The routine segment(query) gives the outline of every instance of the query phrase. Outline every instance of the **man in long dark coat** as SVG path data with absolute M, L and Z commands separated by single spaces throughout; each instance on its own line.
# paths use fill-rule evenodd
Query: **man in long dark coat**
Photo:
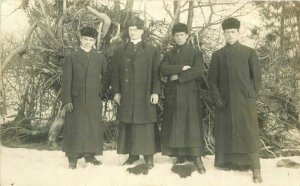
M 136 17 L 133 17 L 127 21 L 126 26 L 129 33 L 130 41 L 116 49 L 113 55 L 112 62 L 113 66 L 112 81 L 112 87 L 114 94 L 114 99 L 119 105 L 117 116 L 119 123 L 119 131 L 117 153 L 122 154 L 129 154 L 129 157 L 124 164 L 131 164 L 139 159 L 139 155 L 143 155 L 148 168 L 152 168 L 154 166 L 153 161 L 153 155 L 160 150 L 157 122 L 157 104 L 159 100 L 160 89 L 160 82 L 159 67 L 160 63 L 158 49 L 142 40 L 144 22 L 140 19 Z
M 202 55 L 200 51 L 192 47 L 187 44 L 188 34 L 188 29 L 187 25 L 180 23 L 173 25 L 172 34 L 177 45 L 167 53 L 165 59 L 161 65 L 161 74 L 168 78 L 165 91 L 166 100 L 165 101 L 161 135 L 162 145 L 162 154 L 165 155 L 177 157 L 177 163 L 183 163 L 186 157 L 192 157 L 199 173 L 204 174 L 205 170 L 201 158 L 204 153 L 204 138 L 202 118 L 201 113 L 202 111 L 199 92 L 199 79 L 203 74 L 204 68 Z
M 239 43 L 238 38 L 240 23 L 236 18 L 227 18 L 222 24 L 226 41 L 226 46 L 214 52 L 212 56 L 209 72 L 209 82 L 212 99 L 215 105 L 216 124 L 215 133 L 216 144 L 215 149 L 215 166 L 223 168 L 227 170 L 234 167 L 247 168 L 251 168 L 253 172 L 253 182 L 262 182 L 259 157 L 260 148 L 259 143 L 259 133 L 256 104 L 256 98 L 261 86 L 262 75 L 258 57 L 254 49 L 250 48 Z
M 103 128 L 101 119 L 102 117 L 102 101 L 101 97 L 109 85 L 109 74 L 105 57 L 96 51 L 93 47 L 96 41 L 98 31 L 90 27 L 84 27 L 81 31 L 81 35 L 80 39 L 81 45 L 79 50 L 66 57 L 64 63 L 62 83 L 62 100 L 66 113 L 65 118 L 63 142 L 63 150 L 68 158 L 69 162 L 69 168 L 76 168 L 78 158 L 84 157 L 86 162 L 90 162 L 96 166 L 102 163 L 95 158 L 95 155 L 102 155 L 103 145 Z

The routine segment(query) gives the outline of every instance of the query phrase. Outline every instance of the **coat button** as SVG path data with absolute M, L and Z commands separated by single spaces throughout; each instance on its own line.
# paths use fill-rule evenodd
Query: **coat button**
M 177 50 L 177 53 L 181 52 L 179 51 L 181 50 Z
M 125 82 L 128 82 L 128 79 L 126 79 Z
M 131 61 L 129 60 L 131 59 L 127 58 L 127 62 Z
M 125 69 L 126 72 L 128 72 L 128 69 Z

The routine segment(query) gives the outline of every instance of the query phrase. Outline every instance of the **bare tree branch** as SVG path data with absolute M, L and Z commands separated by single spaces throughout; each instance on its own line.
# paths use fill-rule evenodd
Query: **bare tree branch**
M 130 10 L 132 10 L 134 4 L 134 0 L 127 0 L 126 4 L 125 9 Z
M 22 8 L 25 8 L 28 4 L 29 0 L 22 0 L 22 1 L 18 7 L 12 11 L 9 15 L 13 14 L 14 12 Z
M 103 22 L 100 22 L 98 29 L 98 33 L 99 33 L 97 37 L 97 47 L 95 47 L 99 50 L 101 46 L 101 31 L 103 27 Z
M 185 2 L 179 7 L 181 8 L 187 5 L 187 3 L 194 2 L 189 0 Z
M 120 35 L 120 24 L 118 23 L 116 23 L 117 27 L 117 30 L 115 36 L 110 39 L 110 43 L 112 43 L 116 41 L 121 40 Z
M 103 22 L 102 37 L 105 37 L 108 31 L 111 24 L 111 20 L 110 19 L 105 13 L 101 13 L 97 11 L 98 10 L 92 8 L 88 6 L 87 5 L 88 10 L 102 20 Z
M 45 6 L 43 1 L 41 0 L 37 0 L 39 4 L 41 7 L 41 9 L 44 15 L 47 27 L 50 28 L 51 28 L 50 20 L 48 15 L 45 10 Z
M 0 78 L 1 78 L 5 69 L 8 64 L 13 58 L 14 56 L 23 52 L 28 48 L 28 45 L 32 34 L 37 25 L 35 22 L 29 29 L 27 34 L 25 38 L 24 44 L 21 46 L 12 51 L 6 58 L 4 62 L 1 66 L 1 71 Z
M 62 45 L 62 43 L 56 38 L 54 34 L 50 28 L 41 23 L 37 23 L 38 27 L 40 28 L 48 34 L 58 47 L 61 47 Z
M 28 49 L 35 50 L 39 50 L 44 52 L 45 51 L 54 53 L 56 52 L 52 49 L 50 49 L 38 46 L 33 46 Z
M 57 27 L 57 37 L 59 38 L 60 42 L 64 43 L 63 42 L 63 23 L 66 15 L 66 11 L 65 10 L 62 16 L 61 16 L 58 22 Z
M 192 26 L 192 25 L 194 14 L 194 1 L 190 1 L 189 4 L 189 9 L 188 14 L 187 25 L 190 33 Z
M 180 22 L 180 1 L 178 0 L 174 0 L 173 4 L 174 8 L 173 6 L 174 10 L 174 18 L 172 20 L 171 25 L 173 26 L 176 22 Z
M 193 7 L 195 8 L 199 8 L 213 6 L 228 5 L 233 5 L 238 3 L 238 1 L 234 2 L 220 3 L 213 3 L 210 1 L 207 3 L 197 3 L 199 4 Z M 181 13 L 185 12 L 189 10 L 188 8 L 184 9 L 179 12 Z
M 165 10 L 171 18 L 173 21 L 174 18 L 172 14 L 168 8 L 167 3 L 166 5 L 165 0 L 163 0 L 163 5 Z

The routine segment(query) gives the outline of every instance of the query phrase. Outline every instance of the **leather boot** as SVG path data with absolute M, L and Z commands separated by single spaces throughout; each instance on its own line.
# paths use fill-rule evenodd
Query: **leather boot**
M 73 158 L 68 157 L 69 167 L 69 169 L 76 169 L 77 165 L 78 158 L 75 158 L 71 157 Z
M 240 165 L 238 168 L 239 171 L 246 171 L 250 169 L 251 168 L 247 165 Z
M 197 170 L 200 174 L 204 174 L 206 171 L 206 170 L 201 159 L 201 157 L 195 157 L 194 161 L 195 167 L 196 165 Z
M 261 173 L 260 169 L 254 169 L 252 170 L 253 174 L 253 182 L 256 183 L 262 183 L 263 181 L 262 176 L 261 178 Z
M 146 164 L 148 168 L 148 169 L 152 169 L 154 167 L 153 156 L 154 155 L 144 155 L 144 159 Z
M 94 165 L 101 165 L 102 163 L 102 162 L 96 159 L 95 156 L 91 155 L 86 156 L 83 158 L 85 158 L 85 162 L 88 163 L 92 163 Z
M 231 163 L 223 163 L 225 164 L 221 164 L 215 167 L 217 167 L 217 168 L 224 171 L 228 171 L 232 170 L 232 166 Z
M 185 159 L 187 161 L 194 161 L 194 157 L 192 156 L 186 156 Z
M 139 155 L 135 155 L 129 154 L 129 156 L 127 160 L 122 164 L 125 165 L 130 165 L 134 163 L 134 162 L 139 160 Z
M 176 164 L 181 164 L 185 162 L 186 158 L 183 156 L 178 156 L 176 159 L 175 165 Z

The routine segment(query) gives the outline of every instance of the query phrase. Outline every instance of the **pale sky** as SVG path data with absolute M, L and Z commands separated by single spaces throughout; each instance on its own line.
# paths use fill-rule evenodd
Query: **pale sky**
M 18 38 L 23 37 L 29 27 L 28 23 L 28 19 L 23 9 L 20 9 L 14 12 L 13 14 L 9 15 L 12 11 L 18 7 L 21 1 L 22 0 L 1 0 L 1 33 L 4 34 L 9 34 L 9 33 L 14 35 Z M 161 20 L 165 19 L 169 21 L 170 17 L 164 9 L 162 0 L 135 0 L 134 9 L 143 11 L 145 7 L 147 12 L 147 13 L 156 19 Z M 255 25 L 259 27 L 261 23 L 259 20 L 259 15 L 253 6 L 249 5 L 247 9 L 255 10 L 249 14 L 245 16 L 239 18 L 242 24 L 241 27 L 241 35 L 240 40 L 244 41 L 251 46 L 253 46 L 252 42 L 248 40 L 247 36 L 249 33 L 248 27 L 252 27 Z M 194 19 L 193 25 L 201 25 L 203 23 L 203 19 L 202 15 L 195 14 Z M 230 0 L 236 2 L 238 2 L 235 6 L 231 6 L 228 11 L 233 11 L 237 7 L 241 6 L 245 1 Z M 171 7 L 170 8 L 172 11 L 172 0 L 165 0 L 166 4 Z M 186 20 L 186 13 L 181 15 L 182 20 Z M 229 2 L 223 0 L 217 0 L 220 1 Z M 221 29 L 220 25 L 217 26 Z
M 22 36 L 27 29 L 29 25 L 28 24 L 28 18 L 27 18 L 25 13 L 24 10 L 20 9 L 14 12 L 13 14 L 9 15 L 12 11 L 18 7 L 21 1 L 22 0 L 0 0 L 1 2 L 1 33 L 5 34 L 9 33 L 13 33 L 13 34 Z

